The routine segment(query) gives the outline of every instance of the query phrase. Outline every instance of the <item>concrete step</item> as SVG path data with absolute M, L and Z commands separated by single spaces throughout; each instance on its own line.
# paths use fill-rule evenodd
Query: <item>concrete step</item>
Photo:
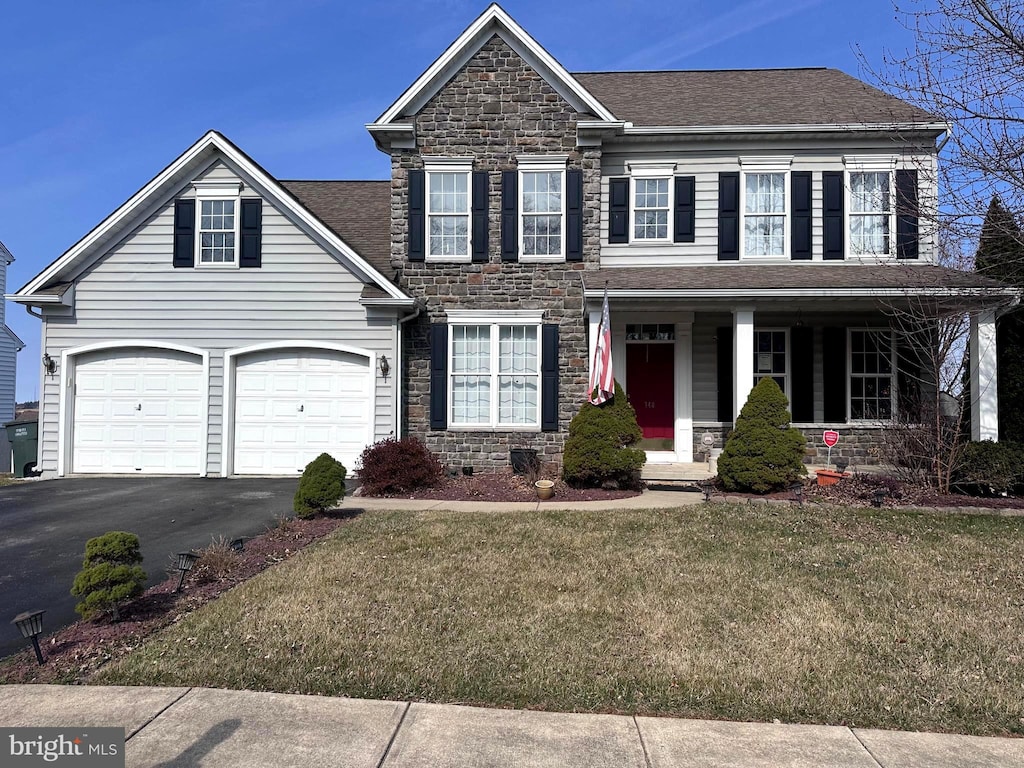
M 713 473 L 709 471 L 707 462 L 699 463 L 646 463 L 641 472 L 641 478 L 649 484 L 653 482 L 685 482 L 694 483 L 714 477 Z

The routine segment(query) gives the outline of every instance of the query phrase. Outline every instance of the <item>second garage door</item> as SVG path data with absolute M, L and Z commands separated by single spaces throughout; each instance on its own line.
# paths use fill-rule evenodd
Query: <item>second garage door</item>
M 299 474 L 310 461 L 324 451 L 335 457 L 351 472 L 359 455 L 371 439 L 372 409 L 370 399 L 370 371 L 367 357 L 337 351 L 302 349 L 261 352 L 243 356 L 237 363 L 235 381 L 234 474 Z

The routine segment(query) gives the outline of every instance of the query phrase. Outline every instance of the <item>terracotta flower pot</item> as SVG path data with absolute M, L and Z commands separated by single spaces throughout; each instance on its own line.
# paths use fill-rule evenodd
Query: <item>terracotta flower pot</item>
M 842 473 L 827 469 L 823 470 L 816 470 L 817 480 L 817 484 L 820 486 L 826 486 L 833 485 L 839 482 L 839 480 L 846 476 L 845 473 Z
M 535 482 L 536 493 L 539 499 L 543 500 L 552 498 L 554 492 L 553 488 L 554 486 L 554 482 L 550 480 L 539 480 Z

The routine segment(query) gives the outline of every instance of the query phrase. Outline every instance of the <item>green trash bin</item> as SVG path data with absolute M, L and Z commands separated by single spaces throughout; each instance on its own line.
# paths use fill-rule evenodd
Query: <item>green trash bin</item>
M 15 478 L 23 478 L 34 474 L 37 461 L 38 437 L 38 423 L 35 419 L 30 421 L 13 421 L 5 424 L 7 439 L 11 446 L 13 457 L 13 469 Z

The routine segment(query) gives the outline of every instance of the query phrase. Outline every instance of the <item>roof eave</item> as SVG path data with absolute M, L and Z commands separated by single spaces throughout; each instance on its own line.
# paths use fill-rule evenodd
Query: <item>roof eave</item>
M 624 124 L 623 134 L 628 136 L 665 135 L 761 134 L 854 133 L 880 133 L 897 134 L 914 133 L 940 135 L 951 130 L 949 123 L 939 121 L 930 122 L 866 122 L 858 123 L 729 125 L 679 126 L 637 126 L 630 122 Z
M 1020 290 L 1012 287 L 920 287 L 888 288 L 850 288 L 819 287 L 815 288 L 755 288 L 741 289 L 733 288 L 711 289 L 623 289 L 607 288 L 607 295 L 611 298 L 641 299 L 645 298 L 682 299 L 727 299 L 732 298 L 755 299 L 838 298 L 867 298 L 872 299 L 887 298 L 922 297 L 948 298 L 953 297 L 984 297 L 1013 299 L 1020 297 Z M 588 288 L 583 291 L 586 299 L 601 299 L 605 294 L 605 287 Z

